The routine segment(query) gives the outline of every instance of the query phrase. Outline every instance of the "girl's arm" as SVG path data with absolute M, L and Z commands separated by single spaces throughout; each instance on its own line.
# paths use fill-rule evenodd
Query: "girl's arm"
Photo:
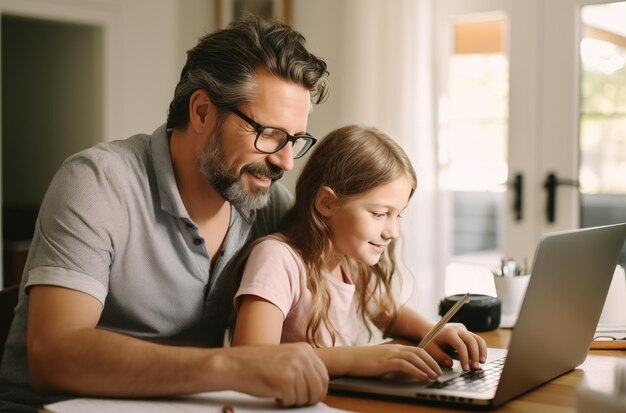
M 381 376 L 388 373 L 401 372 L 423 381 L 429 379 L 435 379 L 440 376 L 442 372 L 436 361 L 424 350 L 416 347 L 397 344 L 387 344 L 385 345 L 355 346 L 316 348 L 315 351 L 326 367 L 331 378 L 342 376 L 357 376 L 370 377 Z
M 283 321 L 283 313 L 279 308 L 270 302 L 264 299 L 254 295 L 246 295 L 241 297 L 241 300 L 232 342 L 232 346 L 246 345 L 269 344 L 279 344 L 281 340 Z
M 300 295 L 303 273 L 303 269 L 299 262 L 286 244 L 276 239 L 272 238 L 263 240 L 253 247 L 248 257 L 235 298 L 238 309 L 235 327 L 233 333 L 232 345 L 279 344 L 281 340 L 284 317 L 290 310 L 292 302 Z
M 327 368 L 330 377 L 347 376 L 378 376 L 392 372 L 402 372 L 415 377 L 420 380 L 434 379 L 443 373 L 433 358 L 424 350 L 412 346 L 394 345 L 377 346 L 333 347 L 314 349 L 317 355 Z M 241 297 L 241 302 L 233 337 L 232 346 L 274 344 L 280 343 L 283 321 L 283 315 L 281 310 L 273 304 L 266 300 L 254 295 L 246 295 Z
M 459 360 L 464 370 L 479 369 L 479 363 L 484 363 L 486 359 L 487 347 L 483 338 L 467 330 L 463 324 L 457 323 L 448 323 L 428 346 L 427 350 L 441 365 L 452 366 L 452 357 L 444 350 L 452 348 L 457 352 Z M 395 321 L 387 331 L 389 336 L 395 338 L 404 338 L 417 342 L 428 333 L 434 324 L 425 317 L 406 307 L 401 307 L 398 311 Z
M 387 327 L 387 336 L 394 338 L 404 338 L 413 341 L 418 341 L 427 334 L 434 325 L 433 322 L 420 314 L 406 307 L 402 307 L 398 309 L 396 318 L 391 326 L 377 326 L 384 331 L 384 327 Z

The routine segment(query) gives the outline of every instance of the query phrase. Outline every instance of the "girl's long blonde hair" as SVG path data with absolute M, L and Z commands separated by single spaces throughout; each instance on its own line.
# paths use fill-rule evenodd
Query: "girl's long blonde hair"
M 323 271 L 333 249 L 331 232 L 325 219 L 316 209 L 315 200 L 318 193 L 323 187 L 329 187 L 340 199 L 360 194 L 404 176 L 411 182 L 411 197 L 417 185 L 416 175 L 407 155 L 397 143 L 376 128 L 350 125 L 337 129 L 327 135 L 311 154 L 297 182 L 295 204 L 287 213 L 281 224 L 281 232 L 286 236 L 289 243 L 302 257 L 307 273 L 307 285 L 313 297 L 313 307 L 306 333 L 309 343 L 317 347 L 316 333 L 322 325 L 328 330 L 334 344 L 336 336 L 336 330 L 329 320 L 328 313 L 330 295 Z M 394 254 L 395 241 L 392 241 L 376 265 L 371 266 L 348 259 L 349 269 L 355 282 L 357 310 L 371 337 L 370 321 L 379 326 L 393 324 L 397 310 L 392 290 L 392 279 L 396 269 Z M 375 313 L 371 313 L 371 302 L 379 304 Z

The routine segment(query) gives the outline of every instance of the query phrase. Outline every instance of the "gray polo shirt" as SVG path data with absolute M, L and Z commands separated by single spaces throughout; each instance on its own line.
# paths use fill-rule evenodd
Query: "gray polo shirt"
M 273 184 L 270 205 L 246 218 L 232 207 L 230 225 L 213 268 L 202 236 L 186 211 L 177 188 L 169 152 L 169 140 L 164 124 L 151 135 L 137 135 L 125 140 L 98 144 L 67 159 L 54 177 L 42 204 L 24 273 L 20 298 L 0 369 L 0 383 L 5 386 L 21 385 L 30 388 L 25 339 L 29 287 L 35 285 L 55 285 L 82 291 L 102 302 L 104 306 L 98 326 L 138 338 L 167 344 L 198 346 L 220 346 L 223 342 L 223 329 L 228 306 L 224 292 L 229 283 L 229 270 L 243 246 L 253 239 L 275 230 L 278 221 L 292 202 L 292 197 L 281 184 Z

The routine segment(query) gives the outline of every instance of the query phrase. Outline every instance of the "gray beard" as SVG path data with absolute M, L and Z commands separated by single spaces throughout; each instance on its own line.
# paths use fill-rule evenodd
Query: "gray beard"
M 282 175 L 282 171 L 276 167 L 272 167 L 263 163 L 246 164 L 242 169 L 239 177 L 235 176 L 228 165 L 226 164 L 222 146 L 222 135 L 221 125 L 218 126 L 215 136 L 209 140 L 198 157 L 197 164 L 200 171 L 205 178 L 222 197 L 238 209 L 244 216 L 248 217 L 253 211 L 264 207 L 268 204 L 270 197 L 270 188 L 265 188 L 261 187 L 248 191 L 243 188 L 240 177 L 244 171 L 256 172 L 272 178 L 272 180 L 280 179 Z

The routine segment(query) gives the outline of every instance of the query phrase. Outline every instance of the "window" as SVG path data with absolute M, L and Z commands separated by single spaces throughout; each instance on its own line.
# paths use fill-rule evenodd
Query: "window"
M 509 63 L 505 47 L 506 19 L 501 13 L 484 15 L 468 16 L 454 25 L 454 48 L 449 60 L 446 98 L 441 102 L 442 121 L 440 125 L 440 142 L 441 186 L 451 191 L 453 198 L 453 243 L 452 258 L 446 268 L 446 295 L 468 291 L 496 295 L 489 268 L 495 267 L 500 258 L 500 222 L 508 172 L 507 156 L 508 140 Z

